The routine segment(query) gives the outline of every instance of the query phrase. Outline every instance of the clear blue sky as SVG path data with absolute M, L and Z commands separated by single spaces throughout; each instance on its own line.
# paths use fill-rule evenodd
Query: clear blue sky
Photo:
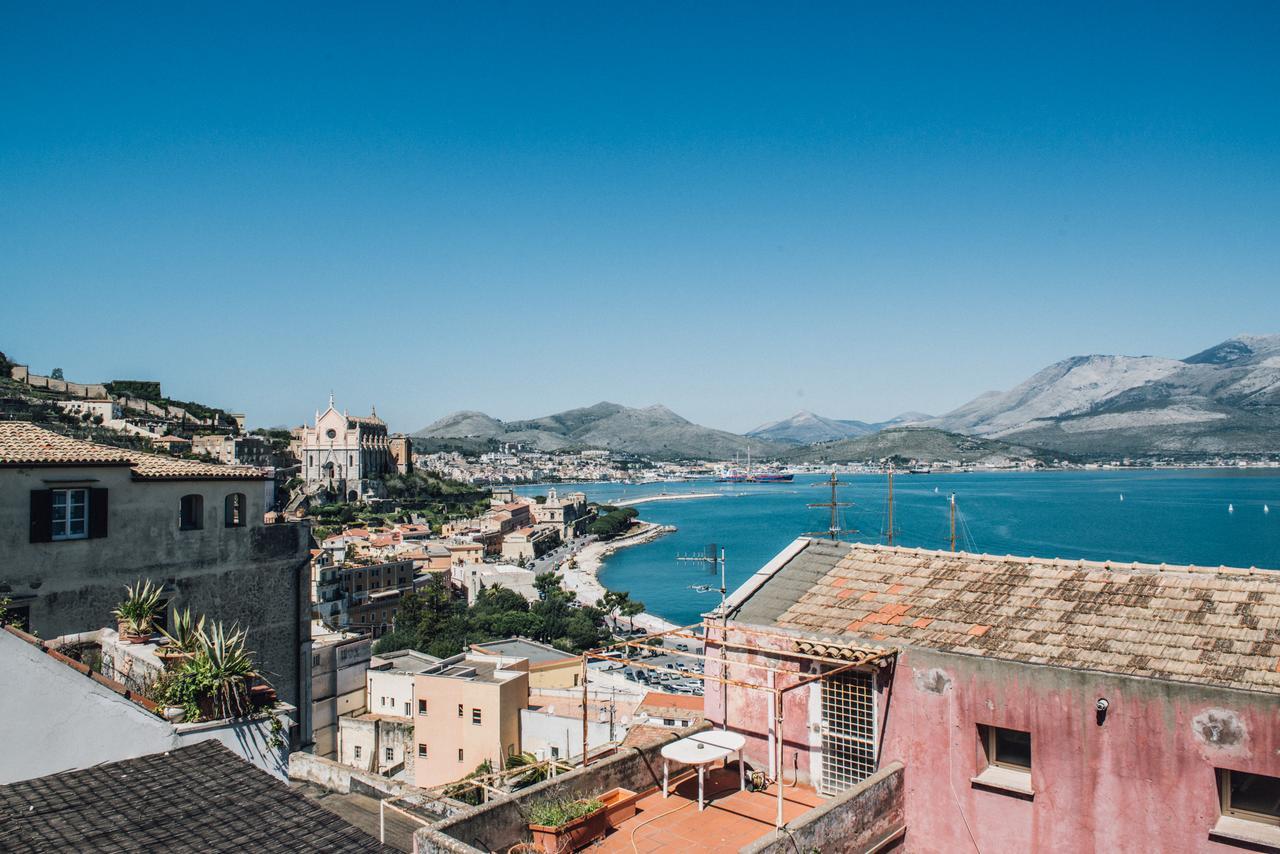
M 6 4 L 0 24 L 0 350 L 42 372 L 59 365 L 71 379 L 159 378 L 171 395 L 246 410 L 253 425 L 301 423 L 334 392 L 354 412 L 375 404 L 395 429 L 413 430 L 454 409 L 480 409 L 502 418 L 530 417 L 606 399 L 637 406 L 660 402 L 699 422 L 740 431 L 805 407 L 833 417 L 880 419 L 910 408 L 939 413 L 1069 355 L 1094 352 L 1185 356 L 1239 332 L 1280 332 L 1280 3 L 1123 4 L 636 4 L 475 4 L 61 4 Z

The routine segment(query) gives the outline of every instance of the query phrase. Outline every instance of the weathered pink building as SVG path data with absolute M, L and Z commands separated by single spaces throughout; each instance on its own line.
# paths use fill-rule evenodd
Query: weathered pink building
M 1241 851 L 1280 846 L 1280 572 L 1110 564 L 986 556 L 799 540 L 735 592 L 728 605 L 728 677 L 767 685 L 766 674 L 740 665 L 747 660 L 811 676 L 833 668 L 814 660 L 888 651 L 876 665 L 841 672 L 784 694 L 782 771 L 834 796 L 894 760 L 903 762 L 905 833 L 892 842 L 908 851 Z M 721 722 L 727 696 L 729 728 L 748 735 L 747 761 L 774 774 L 772 693 L 707 683 L 707 718 Z M 708 620 L 707 673 L 720 673 L 720 624 Z M 768 677 L 782 687 L 790 676 Z

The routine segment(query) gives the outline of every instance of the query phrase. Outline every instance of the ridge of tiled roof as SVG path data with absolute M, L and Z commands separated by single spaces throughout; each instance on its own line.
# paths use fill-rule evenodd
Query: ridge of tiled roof
M 912 646 L 1032 663 L 1280 694 L 1280 572 L 1255 568 L 1201 567 L 981 555 L 873 545 L 813 541 L 796 553 L 736 607 L 733 618 L 745 624 L 775 626 L 817 636 L 865 638 L 884 645 Z
M 371 836 L 242 759 L 214 739 L 172 750 L 0 786 L 0 821 L 7 849 L 36 852 L 88 851 L 253 852 L 376 852 L 391 851 Z
M 253 467 L 221 465 L 181 459 L 139 451 L 107 446 L 63 435 L 24 421 L 2 421 L 0 425 L 0 467 L 71 466 L 129 466 L 135 478 L 148 480 L 217 479 L 264 479 L 268 477 L 262 470 Z

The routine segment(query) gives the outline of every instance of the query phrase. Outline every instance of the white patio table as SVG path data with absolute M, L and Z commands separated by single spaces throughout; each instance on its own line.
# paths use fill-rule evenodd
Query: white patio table
M 721 730 L 709 730 L 674 742 L 662 748 L 663 766 L 663 797 L 667 798 L 669 794 L 669 762 L 673 761 L 695 766 L 698 774 L 698 795 L 699 811 L 704 810 L 704 776 L 706 767 L 737 752 L 740 775 L 740 790 L 745 789 L 745 774 L 741 751 L 745 743 L 745 738 L 739 734 Z

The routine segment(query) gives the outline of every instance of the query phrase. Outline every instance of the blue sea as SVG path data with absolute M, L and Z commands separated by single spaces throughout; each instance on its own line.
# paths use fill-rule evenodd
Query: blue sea
M 1183 470 L 1067 471 L 897 475 L 894 479 L 895 544 L 945 549 L 949 542 L 948 496 L 956 494 L 958 549 L 983 553 L 1214 566 L 1223 565 L 1280 569 L 1280 470 Z M 726 550 L 728 586 L 733 589 L 799 535 L 827 530 L 830 510 L 806 506 L 830 500 L 824 475 L 800 475 L 791 484 L 720 484 L 712 483 L 555 485 L 560 491 L 581 490 L 593 501 L 609 502 L 668 493 L 718 493 L 721 497 L 639 504 L 642 520 L 677 526 L 678 531 L 647 544 L 620 550 L 607 560 L 599 578 L 609 589 L 624 590 L 645 603 L 649 611 L 679 624 L 689 624 L 718 603 L 718 593 L 699 593 L 691 587 L 717 581 L 703 564 L 677 561 L 677 556 L 703 553 L 710 542 Z M 870 542 L 885 542 L 887 494 L 884 475 L 842 474 L 839 499 L 854 504 L 841 510 L 840 527 L 857 530 L 840 538 Z M 527 486 L 517 490 L 526 495 L 546 494 L 548 486 Z

